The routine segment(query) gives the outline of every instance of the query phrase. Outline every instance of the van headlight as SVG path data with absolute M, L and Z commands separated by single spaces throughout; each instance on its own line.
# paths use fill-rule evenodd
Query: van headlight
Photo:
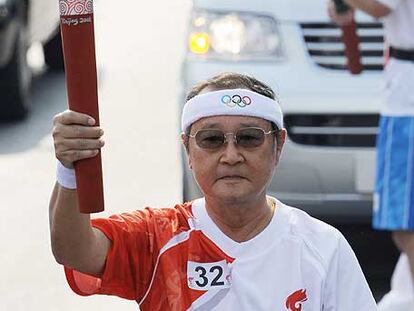
M 278 28 L 277 22 L 272 17 L 252 14 L 248 13 L 215 13 L 203 11 L 192 13 L 189 35 L 189 54 L 196 57 L 229 60 L 245 60 L 280 59 L 282 55 L 282 42 Z

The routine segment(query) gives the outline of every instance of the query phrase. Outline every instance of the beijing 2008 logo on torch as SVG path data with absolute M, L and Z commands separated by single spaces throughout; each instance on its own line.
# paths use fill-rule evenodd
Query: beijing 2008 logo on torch
M 59 4 L 60 14 L 62 16 L 77 15 L 81 15 L 92 14 L 93 12 L 93 1 L 91 0 L 59 0 Z
M 236 95 L 231 96 L 229 95 L 225 95 L 221 98 L 221 102 L 225 104 L 227 106 L 232 108 L 233 107 L 237 106 L 242 108 L 247 106 L 251 104 L 251 98 L 248 96 L 241 96 L 236 94 Z

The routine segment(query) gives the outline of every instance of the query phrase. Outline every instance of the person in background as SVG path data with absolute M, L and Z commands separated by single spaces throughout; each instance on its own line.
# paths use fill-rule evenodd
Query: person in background
M 381 115 L 379 131 L 377 138 L 377 156 L 376 185 L 374 195 L 373 218 L 373 225 L 375 229 L 392 231 L 392 236 L 396 246 L 402 253 L 393 276 L 391 292 L 385 296 L 379 305 L 381 311 L 390 310 L 407 311 L 414 310 L 414 291 L 413 287 L 414 273 L 414 0 L 343 0 L 352 9 L 344 14 L 336 14 L 333 1 L 329 1 L 328 10 L 331 19 L 339 24 L 349 23 L 354 14 L 354 10 L 359 9 L 370 15 L 383 21 L 385 34 L 385 51 L 386 59 L 384 73 L 385 85 L 383 95 L 384 103 L 381 109 Z

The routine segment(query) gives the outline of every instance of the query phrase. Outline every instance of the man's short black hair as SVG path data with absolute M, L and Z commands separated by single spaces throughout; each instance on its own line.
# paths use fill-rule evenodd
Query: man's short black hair
M 240 88 L 248 89 L 255 92 L 272 99 L 277 100 L 274 92 L 271 87 L 253 77 L 244 74 L 229 72 L 224 72 L 210 78 L 195 85 L 189 92 L 186 98 L 186 102 L 187 101 L 201 93 L 205 88 L 209 87 L 215 90 L 231 89 Z

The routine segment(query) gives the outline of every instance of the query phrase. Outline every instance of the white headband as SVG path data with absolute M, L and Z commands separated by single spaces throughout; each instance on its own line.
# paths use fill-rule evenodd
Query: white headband
M 227 89 L 210 92 L 195 96 L 186 103 L 183 109 L 182 116 L 182 130 L 184 133 L 189 126 L 198 120 L 205 117 L 223 115 L 233 115 L 259 117 L 275 123 L 279 129 L 283 128 L 283 117 L 281 109 L 277 101 L 248 89 Z

